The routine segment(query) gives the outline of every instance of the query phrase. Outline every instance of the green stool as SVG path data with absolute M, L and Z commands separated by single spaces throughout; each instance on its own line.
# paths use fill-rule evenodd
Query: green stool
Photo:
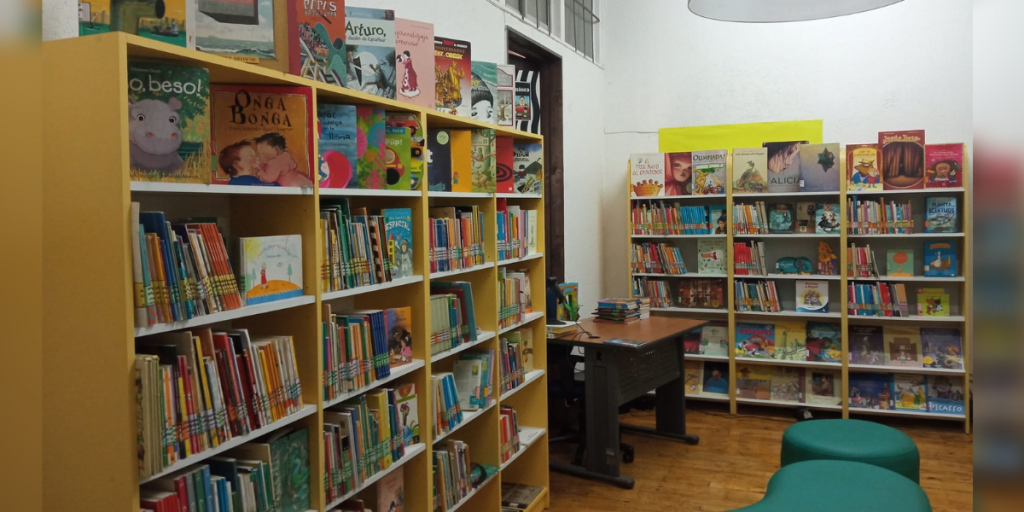
M 932 512 L 930 502 L 921 487 L 903 476 L 877 466 L 856 462 L 825 460 L 811 460 L 791 464 L 780 469 L 769 481 L 766 494 L 760 502 L 732 512 Z
M 894 428 L 867 421 L 847 419 L 829 419 L 799 422 L 786 429 L 782 440 L 781 463 L 784 467 L 794 463 L 809 460 L 840 460 L 866 463 L 887 469 L 902 475 L 915 483 L 919 483 L 920 455 L 915 443 L 905 434 Z

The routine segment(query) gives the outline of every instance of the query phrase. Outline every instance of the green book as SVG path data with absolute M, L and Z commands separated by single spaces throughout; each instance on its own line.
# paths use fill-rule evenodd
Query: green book
M 907 249 L 891 249 L 887 251 L 887 271 L 886 273 L 888 277 L 914 277 L 914 251 Z
M 276 512 L 305 512 L 311 508 L 310 501 L 310 478 L 309 429 L 302 429 L 270 441 L 271 465 L 272 477 L 275 498 L 279 505 L 275 508 Z

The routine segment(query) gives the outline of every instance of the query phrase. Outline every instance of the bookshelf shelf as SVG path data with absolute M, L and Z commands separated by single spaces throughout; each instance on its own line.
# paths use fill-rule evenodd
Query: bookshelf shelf
M 477 487 L 473 489 L 463 498 L 457 503 L 447 510 L 449 512 L 454 512 L 458 510 L 481 490 L 484 488 L 494 480 L 495 480 L 498 475 L 497 473 L 490 476 L 483 482 Z
M 499 335 L 517 329 L 526 325 L 533 321 L 538 319 L 544 317 L 544 313 L 535 311 L 526 314 L 525 318 L 522 322 L 503 328 L 499 329 Z
M 521 448 L 506 461 L 500 465 L 500 469 L 504 470 L 514 462 L 539 440 L 541 439 L 546 432 L 546 429 L 523 426 L 519 431 Z
M 763 275 L 741 274 L 736 274 L 733 276 L 737 279 L 746 279 L 771 280 L 775 279 L 786 280 L 842 280 L 842 276 L 836 275 L 817 275 L 813 274 L 809 275 L 793 274 L 771 274 Z
M 807 313 L 791 311 L 773 312 L 736 311 L 735 315 L 756 316 L 772 316 L 779 317 L 802 318 L 826 318 L 835 319 L 842 318 L 842 314 L 837 312 L 819 313 Z
M 812 361 L 786 360 L 768 359 L 737 357 L 735 359 L 737 363 L 741 363 L 758 364 L 774 366 L 808 367 L 821 368 L 828 368 L 841 369 L 843 364 Z
M 847 279 L 851 281 L 884 281 L 907 282 L 965 282 L 965 278 L 963 276 L 955 277 L 937 277 L 915 276 L 910 277 L 886 276 L 881 276 L 877 277 L 848 277 Z
M 939 195 L 961 193 L 965 192 L 965 188 L 931 188 L 927 189 L 916 189 L 900 190 L 896 189 L 877 191 L 847 191 L 846 196 L 878 195 L 896 195 L 911 194 L 934 195 Z
M 310 295 L 250 306 L 197 317 L 183 321 L 159 324 L 147 327 L 134 328 L 135 337 L 145 336 L 167 332 L 204 326 L 226 321 L 248 317 L 297 307 L 316 303 L 316 297 L 311 295 Z
M 442 434 L 433 440 L 434 445 L 435 444 L 447 438 L 482 415 L 496 406 L 498 402 L 493 398 L 487 406 L 474 411 L 468 411 L 463 413 L 463 421 L 447 432 Z
M 472 192 L 457 192 L 435 191 L 433 192 L 428 192 L 429 197 L 434 198 L 446 198 L 469 199 L 493 198 L 494 194 L 490 193 Z
M 498 261 L 498 266 L 503 266 L 515 264 L 536 259 L 543 257 L 543 254 L 538 253 L 534 253 L 520 258 L 514 258 L 502 260 Z
M 426 451 L 426 446 L 423 442 L 407 446 L 404 456 L 395 461 L 387 468 L 366 479 L 361 485 L 337 499 L 328 504 L 326 508 L 328 510 L 338 506 L 345 501 L 355 496 L 364 490 L 369 488 L 384 477 L 400 468 L 406 463 L 418 455 Z
M 518 199 L 541 199 L 543 196 L 540 194 L 531 194 L 509 193 L 499 193 L 495 194 L 495 198 Z
M 815 404 L 796 402 L 785 402 L 761 399 L 737 398 L 735 402 L 743 404 L 758 405 L 781 407 L 798 408 L 805 408 L 823 410 L 843 411 L 843 406 L 839 405 Z
M 727 235 L 719 234 L 692 234 L 670 235 L 653 235 L 635 234 L 631 234 L 631 238 L 646 238 L 669 239 L 688 239 L 692 238 L 696 239 L 703 238 L 725 238 Z
M 964 238 L 965 234 L 963 233 L 915 233 L 911 234 L 874 234 L 870 235 L 854 234 L 849 234 L 845 236 L 850 239 L 861 239 L 884 238 Z
M 965 415 L 934 413 L 924 411 L 906 410 L 897 409 L 891 410 L 882 410 L 859 408 L 849 408 L 850 413 L 855 414 L 883 415 L 892 416 L 921 417 L 936 419 L 960 421 L 965 420 Z
M 543 140 L 541 136 L 533 133 L 521 131 L 503 126 L 498 126 L 487 123 L 480 122 L 470 118 L 457 116 L 448 113 L 431 110 L 425 110 L 426 116 L 431 126 L 437 128 L 450 128 L 463 129 L 486 128 L 494 129 L 498 137 L 510 137 L 520 140 L 539 141 Z M 403 103 L 402 105 L 410 106 Z
M 732 234 L 733 238 L 776 238 L 781 239 L 785 238 L 792 239 L 808 239 L 833 238 L 839 239 L 842 235 L 837 234 L 809 233 L 805 234 L 777 234 Z
M 700 394 L 694 395 L 689 394 L 685 395 L 685 400 L 698 400 L 702 401 L 723 402 L 727 403 L 730 402 L 730 397 L 727 395 L 720 395 Z
M 823 192 L 798 192 L 790 193 L 780 192 L 772 193 L 768 192 L 764 193 L 736 193 L 732 194 L 732 198 L 747 199 L 753 199 L 765 197 L 783 197 L 787 198 L 792 197 L 794 198 L 807 197 L 839 196 L 842 192 L 838 191 L 825 191 Z
M 924 367 L 908 367 L 888 366 L 870 365 L 850 364 L 848 368 L 852 371 L 880 373 L 899 373 L 924 374 L 966 375 L 965 369 L 960 369 L 928 368 Z
M 689 360 L 704 361 L 720 361 L 725 362 L 729 361 L 729 356 L 718 356 L 698 354 L 691 354 L 687 353 L 684 358 Z
M 491 331 L 484 331 L 477 334 L 477 341 L 472 341 L 438 353 L 431 356 L 431 363 L 435 363 L 451 356 L 480 345 L 485 342 L 495 337 L 495 332 Z
M 679 313 L 702 314 L 728 314 L 728 309 L 700 308 L 688 308 L 668 307 L 666 308 L 651 308 L 651 312 L 674 312 Z
M 349 289 L 323 293 L 321 301 L 329 301 L 378 291 L 423 282 L 423 276 L 417 275 L 405 278 L 397 279 L 384 283 L 373 285 L 363 286 Z
M 545 370 L 537 369 L 527 373 L 524 379 L 524 382 L 514 389 L 501 393 L 499 397 L 500 402 L 506 400 L 519 391 L 526 387 L 530 384 L 540 379 L 545 374 Z
M 130 188 L 131 192 L 150 193 L 196 194 L 222 194 L 229 195 L 233 194 L 248 195 L 289 195 L 310 196 L 314 195 L 314 188 L 288 187 L 233 186 L 229 185 L 173 183 L 139 182 L 130 180 Z
M 947 317 L 933 316 L 920 316 L 914 315 L 906 317 L 869 316 L 849 315 L 848 318 L 850 320 L 878 322 L 913 322 L 926 323 L 930 322 L 953 323 L 964 323 L 964 316 L 952 315 Z
M 491 268 L 495 266 L 494 262 L 488 262 L 486 263 L 465 268 L 442 272 L 433 272 L 429 275 L 431 280 L 438 279 L 442 279 L 468 273 Z
M 706 278 L 727 278 L 728 274 L 699 274 L 695 272 L 691 272 L 686 274 L 672 274 L 650 273 L 633 273 L 632 275 L 635 277 L 680 278 L 695 278 L 699 279 Z
M 385 190 L 355 189 L 321 188 L 320 195 L 327 197 L 422 197 L 423 192 L 418 190 Z
M 388 376 L 373 382 L 369 385 L 344 393 L 333 399 L 324 402 L 324 409 L 340 404 L 345 401 L 363 394 L 369 391 L 382 387 L 383 385 L 394 381 L 424 367 L 426 363 L 422 360 L 414 359 L 413 361 L 396 369 Z

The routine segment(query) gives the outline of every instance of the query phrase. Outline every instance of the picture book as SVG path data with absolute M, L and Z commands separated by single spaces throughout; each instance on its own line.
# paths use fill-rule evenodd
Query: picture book
M 847 192 L 878 191 L 883 190 L 882 178 L 879 170 L 881 155 L 878 144 L 850 144 L 846 146 L 847 155 L 846 160 L 848 184 Z
M 131 181 L 148 181 L 204 184 L 210 182 L 210 84 L 208 71 L 204 68 L 191 67 L 149 62 L 128 61 L 128 96 L 130 177 Z
M 683 335 L 683 346 L 685 354 L 693 354 L 697 355 L 702 354 L 701 332 L 691 331 Z
M 471 129 L 472 161 L 472 192 L 496 193 L 496 169 L 497 165 L 496 154 L 496 144 L 495 129 Z
M 521 336 L 522 360 L 524 372 L 530 372 L 534 370 L 534 346 L 533 331 L 530 329 L 524 329 L 519 331 Z
M 164 0 L 160 2 L 125 2 L 117 0 L 92 0 L 78 2 L 79 35 L 84 36 L 119 31 L 183 47 L 194 46 L 194 31 L 190 31 L 194 18 L 190 4 L 192 0 Z M 207 2 L 213 4 L 223 4 L 226 2 Z
M 387 252 L 390 262 L 392 278 L 396 280 L 413 276 L 414 244 L 412 230 L 412 210 L 408 208 L 395 208 L 393 209 L 385 209 L 381 212 L 384 217 L 385 224 Z
M 768 187 L 767 166 L 767 148 L 733 148 L 733 193 L 760 193 L 767 192 Z
M 407 446 L 420 442 L 420 429 L 418 415 L 417 393 L 415 383 L 409 383 L 396 388 L 396 405 L 403 432 L 403 443 Z
M 802 361 L 806 361 L 808 357 L 807 342 L 807 331 L 805 322 L 793 321 L 776 322 L 775 327 L 775 349 L 774 358 L 779 360 Z
M 703 373 L 704 361 L 686 360 L 684 366 L 684 381 L 686 388 L 686 395 L 699 395 L 703 389 Z
M 834 203 L 817 203 L 815 214 L 815 233 L 822 234 L 840 234 L 840 218 L 839 205 Z
M 497 92 L 494 105 L 498 126 L 513 126 L 515 121 L 513 108 L 514 102 L 515 80 L 516 71 L 514 65 L 497 64 L 496 78 Z
M 713 362 L 709 361 L 705 363 L 703 374 L 703 393 L 721 394 L 728 395 L 729 391 L 729 364 L 726 362 Z
M 796 368 L 779 366 L 775 366 L 771 368 L 771 400 L 783 402 L 800 403 L 804 401 L 805 371 L 801 368 Z
M 354 171 L 358 164 L 356 106 L 318 103 L 317 108 L 317 116 L 319 132 L 318 150 L 319 154 L 318 167 L 319 188 L 356 188 L 358 184 Z
M 467 41 L 456 40 L 435 36 L 434 42 L 435 104 L 435 110 L 470 118 L 472 94 L 471 44 Z
M 768 212 L 768 221 L 769 232 L 773 234 L 789 234 L 794 233 L 795 214 L 793 203 L 777 203 L 770 205 Z
M 925 188 L 957 188 L 963 186 L 964 174 L 963 168 L 964 162 L 964 144 L 929 144 L 925 146 L 926 161 Z
M 473 171 L 472 138 L 471 130 L 450 130 L 451 140 L 452 182 L 452 192 L 473 192 Z
M 430 129 L 428 133 L 427 144 L 428 155 L 427 159 L 428 189 L 432 191 L 452 191 L 451 131 L 447 129 Z
M 379 510 L 400 512 L 405 510 L 403 471 L 399 470 L 392 471 L 379 480 L 376 485 L 377 489 L 377 502 Z
M 239 268 L 241 273 L 239 280 L 242 295 L 247 305 L 253 305 L 302 296 L 303 292 L 301 235 L 274 236 L 239 238 L 240 253 Z
M 925 130 L 914 130 L 912 131 L 901 131 L 879 132 L 879 145 L 881 153 L 881 168 L 884 190 L 895 190 L 918 189 L 924 188 L 926 162 L 925 157 Z
M 340 10 L 337 2 L 289 2 L 288 25 L 288 53 L 289 73 L 295 75 L 329 84 L 344 87 L 348 86 L 348 53 L 346 45 L 346 20 L 344 4 Z
M 914 277 L 914 251 L 909 249 L 887 249 L 886 274 L 889 277 Z
M 841 364 L 842 358 L 842 333 L 839 324 L 813 321 L 807 321 L 807 341 L 808 361 Z
M 309 429 L 303 428 L 296 431 L 283 430 L 270 435 L 270 468 L 274 477 L 270 479 L 274 490 L 276 510 L 285 511 L 301 511 L 310 509 L 310 474 Z
M 364 106 L 358 106 L 356 110 L 358 155 L 356 175 L 357 188 L 382 190 L 386 188 L 387 180 L 386 152 L 386 114 L 384 109 Z M 364 147 L 362 140 L 366 141 Z
M 675 153 L 666 153 L 666 162 L 664 185 L 664 195 L 669 196 L 681 196 L 692 195 L 692 189 L 693 185 L 692 174 L 693 169 L 692 162 L 692 154 L 689 152 L 677 152 Z
M 775 324 L 736 323 L 736 348 L 738 357 L 742 357 L 771 359 L 775 351 Z
M 725 195 L 726 175 L 726 163 L 728 151 L 724 150 L 696 151 L 692 153 L 693 173 L 693 195 Z
M 957 277 L 957 244 L 954 242 L 926 242 L 924 250 L 924 275 L 927 277 Z
M 410 307 L 400 307 L 385 310 L 389 363 L 392 369 L 412 363 L 412 311 Z
M 226 0 L 202 0 L 197 2 L 192 14 L 195 19 L 195 49 L 208 53 L 220 54 L 239 61 L 256 64 L 263 60 L 276 60 L 274 25 L 275 21 L 275 9 L 274 2 L 267 0 L 241 2 Z
M 396 99 L 396 46 L 395 19 L 393 10 L 345 6 L 346 46 L 347 57 L 346 88 L 390 99 Z
M 800 192 L 819 192 L 840 191 L 840 177 L 842 173 L 840 166 L 840 143 L 829 143 L 827 144 L 805 144 L 800 146 L 799 154 L 800 162 Z
M 923 367 L 921 340 L 919 329 L 915 327 L 885 326 L 883 330 L 883 336 L 887 366 L 916 367 Z
M 927 400 L 927 411 L 931 413 L 946 414 L 951 414 L 963 416 L 965 412 L 963 382 L 962 377 L 954 377 L 943 375 L 929 375 L 926 380 Z
M 386 126 L 385 151 L 384 155 L 386 174 L 386 190 L 412 190 L 412 166 L 411 162 L 412 152 L 412 145 L 411 132 L 406 126 Z
M 629 156 L 631 197 L 643 197 L 662 196 L 666 195 L 664 184 L 662 180 L 666 175 L 666 159 L 664 153 L 634 153 Z
M 850 339 L 849 362 L 852 364 L 882 366 L 886 366 L 885 348 L 882 328 L 877 326 L 849 325 L 849 332 Z
M 409 134 L 410 140 L 409 164 L 407 168 L 409 175 L 409 190 L 418 190 L 425 170 L 426 160 L 425 134 L 418 115 L 413 113 L 388 111 L 386 115 L 386 127 L 404 127 Z
M 727 234 L 727 216 L 725 206 L 717 206 L 713 205 L 709 207 L 709 218 L 712 222 L 713 230 L 713 234 Z
M 497 124 L 497 112 L 495 99 L 497 95 L 497 64 L 492 62 L 471 61 L 471 85 L 472 89 L 471 114 L 472 119 L 491 124 Z
M 895 408 L 894 399 L 892 391 L 892 375 L 880 373 L 858 373 L 850 372 L 849 377 L 849 404 L 850 408 L 881 410 L 891 410 Z
M 926 197 L 926 210 L 925 227 L 927 233 L 953 233 L 958 231 L 958 220 L 957 199 L 953 197 Z
M 949 295 L 944 288 L 917 288 L 917 316 L 930 316 L 949 317 L 950 302 Z
M 728 325 L 722 322 L 710 322 L 702 328 L 700 336 L 701 354 L 708 356 L 715 356 L 728 357 L 729 353 L 728 334 Z
M 212 153 L 217 162 L 213 182 L 218 184 L 259 186 L 312 187 L 314 179 L 320 179 L 312 173 L 315 130 L 313 120 L 312 93 L 310 88 L 243 85 L 211 85 L 212 131 Z
M 798 280 L 796 283 L 796 311 L 804 313 L 826 313 L 829 311 L 828 294 L 828 281 L 808 280 Z
M 725 275 L 727 272 L 726 268 L 727 248 L 727 241 L 714 239 L 699 239 L 697 244 L 698 256 L 698 273 L 708 275 Z
M 543 146 L 538 143 L 514 143 L 514 175 L 516 191 L 521 194 L 542 194 L 544 186 L 543 161 Z
M 800 192 L 800 168 L 799 149 L 802 144 L 806 144 L 806 141 L 789 141 L 787 142 L 767 142 L 762 145 L 767 149 L 768 193 Z
M 496 137 L 495 145 L 496 171 L 496 193 L 514 193 L 515 189 L 515 184 L 513 168 L 514 164 L 514 143 L 512 137 Z
M 912 410 L 927 411 L 927 387 L 925 375 L 907 374 L 898 374 L 893 374 L 893 389 L 895 405 L 895 409 L 900 410 Z
M 533 70 L 517 69 L 514 85 L 514 104 L 515 123 L 514 127 L 518 130 L 540 134 L 542 113 L 539 93 L 540 85 L 539 73 Z
M 817 203 L 813 202 L 800 202 L 796 204 L 795 219 L 796 217 L 796 232 L 803 234 L 816 232 L 815 220 L 817 213 Z
M 574 321 L 579 318 L 578 307 L 579 307 L 578 296 L 578 283 L 572 282 L 568 283 L 561 283 L 558 286 L 570 308 L 566 309 L 562 303 L 558 304 L 556 314 L 558 319 L 564 321 Z M 576 309 L 576 312 L 572 313 L 568 310 L 571 309 Z
M 435 106 L 435 82 L 436 76 L 434 72 L 434 25 L 423 21 L 395 18 L 395 50 L 397 99 L 411 103 L 421 108 L 433 110 Z
M 766 400 L 770 400 L 772 395 L 771 391 L 772 373 L 771 367 L 766 365 L 738 364 L 736 369 L 737 375 L 736 385 L 738 397 L 743 398 Z
M 805 402 L 809 404 L 822 405 L 828 405 L 832 406 L 841 404 L 841 393 L 838 388 L 841 378 L 838 373 L 825 370 L 815 370 L 809 368 L 805 370 Z
M 920 328 L 923 358 L 922 362 L 924 367 L 954 370 L 963 369 L 962 343 L 959 329 L 935 328 Z

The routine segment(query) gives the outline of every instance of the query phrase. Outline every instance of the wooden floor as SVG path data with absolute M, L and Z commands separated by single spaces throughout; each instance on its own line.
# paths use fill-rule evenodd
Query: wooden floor
M 631 434 L 624 435 L 623 441 L 635 447 L 635 463 L 622 466 L 622 473 L 636 479 L 635 489 L 628 490 L 552 472 L 550 511 L 555 512 L 651 512 L 684 511 L 718 512 L 731 510 L 752 504 L 762 497 L 770 477 L 779 467 L 782 433 L 793 420 L 788 409 L 743 407 L 746 416 L 730 416 L 722 404 L 691 403 L 687 413 L 688 433 L 700 435 L 700 445 L 691 446 L 671 441 Z M 973 437 L 963 433 L 961 422 L 883 421 L 911 435 L 921 453 L 921 485 L 928 495 L 935 512 L 960 512 L 972 509 L 973 485 Z M 633 412 L 620 418 L 625 422 L 654 426 L 653 412 Z M 571 460 L 571 448 L 567 445 L 551 445 L 552 460 Z

